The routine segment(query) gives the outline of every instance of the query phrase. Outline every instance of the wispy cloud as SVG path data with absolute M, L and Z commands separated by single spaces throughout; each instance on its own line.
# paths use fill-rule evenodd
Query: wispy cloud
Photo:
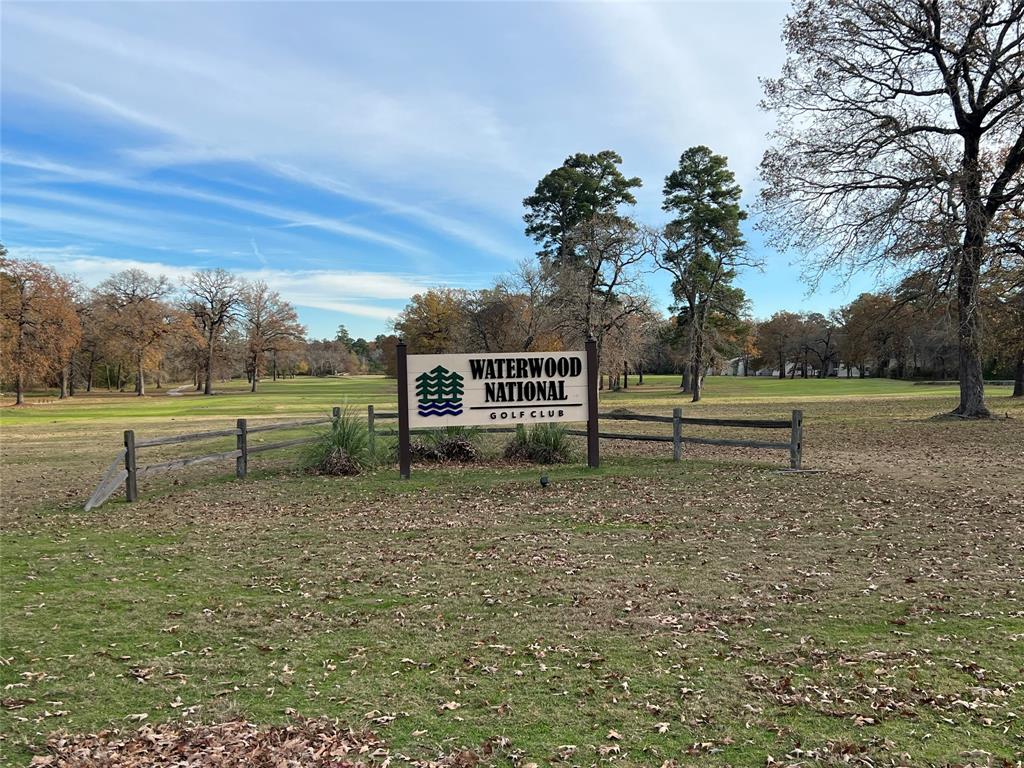
M 233 270 L 241 279 L 249 281 L 262 280 L 296 306 L 321 309 L 381 320 L 394 317 L 411 296 L 426 289 L 429 285 L 420 278 L 390 273 L 320 270 L 289 270 L 262 268 Z M 190 276 L 199 266 L 104 256 L 69 247 L 27 247 L 13 246 L 10 250 L 13 257 L 40 260 L 80 278 L 86 286 L 95 286 L 114 273 L 126 269 L 139 269 L 153 275 L 164 275 L 179 283 Z
M 309 212 L 179 185 L 141 180 L 100 170 L 96 171 L 38 158 L 23 159 L 11 152 L 1 156 L 4 163 L 37 169 L 78 181 L 103 184 L 109 186 L 140 191 L 155 195 L 164 195 L 212 203 L 259 215 L 293 227 L 312 227 L 343 236 L 380 244 L 409 253 L 424 253 L 424 249 L 405 239 L 388 235 L 370 228 L 349 223 L 344 220 Z M 28 189 L 25 195 L 58 199 L 88 207 L 104 206 L 101 202 L 80 198 L 76 199 L 69 195 Z M 15 194 L 18 188 L 7 187 L 7 195 Z M 123 213 L 128 211 L 123 205 L 118 209 Z

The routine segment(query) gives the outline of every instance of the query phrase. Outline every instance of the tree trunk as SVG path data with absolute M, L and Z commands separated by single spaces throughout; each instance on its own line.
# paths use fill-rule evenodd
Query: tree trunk
M 638 365 L 638 371 L 637 369 L 638 379 L 638 385 L 643 385 L 643 370 L 642 365 Z
M 69 395 L 69 366 L 63 366 L 60 371 L 59 378 L 59 382 L 60 390 L 59 399 L 66 399 Z
M 964 204 L 964 240 L 957 275 L 957 282 L 960 403 L 954 413 L 963 417 L 974 418 L 988 417 L 990 413 L 984 402 L 984 385 L 981 354 L 981 332 L 978 308 L 978 291 L 985 238 L 990 218 L 983 205 L 981 189 L 980 135 L 964 135 L 964 155 L 960 183 Z
M 89 367 L 86 376 L 86 392 L 91 393 L 93 386 L 93 381 L 95 361 L 91 355 Z
M 145 383 L 144 358 L 142 354 L 139 354 L 137 358 L 137 370 L 136 395 L 140 397 L 145 395 Z
M 991 415 L 984 401 L 984 385 L 980 344 L 980 328 L 977 304 L 978 285 L 983 239 L 980 233 L 971 232 L 970 216 L 968 216 L 968 233 L 965 237 L 965 244 L 958 276 L 957 292 L 959 320 L 958 326 L 960 403 L 954 413 L 963 417 L 980 418 Z
M 692 380 L 692 396 L 691 401 L 696 402 L 700 401 L 703 382 L 703 371 L 704 367 L 703 354 L 703 346 L 702 339 L 698 338 L 694 347 L 691 378 Z
M 1021 348 L 1018 352 L 1017 362 L 1016 362 L 1014 386 L 1012 397 L 1024 397 L 1024 348 Z
M 276 383 L 278 376 L 278 366 L 277 361 L 276 350 L 272 358 L 272 380 Z
M 214 350 L 214 344 L 212 336 L 208 340 L 208 352 L 206 366 L 204 388 L 204 395 L 213 395 L 213 388 L 212 384 L 213 380 Z
M 624 361 L 623 365 L 622 386 L 623 389 L 628 389 L 628 362 Z
M 16 377 L 16 405 L 24 405 L 24 375 L 20 370 Z

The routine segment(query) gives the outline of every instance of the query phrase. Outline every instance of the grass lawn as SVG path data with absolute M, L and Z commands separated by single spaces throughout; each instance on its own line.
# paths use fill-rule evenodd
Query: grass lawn
M 0 411 L 3 434 L 0 754 L 9 764 L 27 764 L 54 730 L 80 732 L 175 719 L 217 721 L 240 716 L 265 724 L 321 714 L 379 734 L 398 764 L 472 750 L 484 764 L 761 765 L 771 764 L 1012 765 L 1024 751 L 1024 403 L 1011 401 L 1008 388 L 991 389 L 991 408 L 1012 418 L 979 423 L 932 418 L 955 405 L 956 388 L 874 380 L 710 379 L 705 401 L 693 405 L 676 393 L 674 377 L 648 377 L 644 386 L 602 396 L 602 407 L 733 416 L 785 417 L 793 407 L 805 411 L 805 465 L 822 473 L 785 474 L 785 452 L 687 446 L 685 461 L 673 464 L 669 445 L 605 442 L 602 469 L 553 468 L 550 488 L 539 488 L 539 468 L 491 462 L 468 467 L 420 468 L 403 484 L 392 467 L 357 478 L 314 478 L 296 470 L 294 451 L 254 456 L 248 481 L 235 481 L 228 465 L 199 467 L 141 484 L 141 501 L 82 512 L 80 508 L 129 426 L 145 437 L 228 425 L 239 415 L 267 422 L 327 412 L 332 405 L 394 404 L 394 384 L 376 377 L 270 382 L 255 396 L 230 383 L 218 397 L 99 395 Z M 213 441 L 152 452 L 162 458 L 225 445 Z

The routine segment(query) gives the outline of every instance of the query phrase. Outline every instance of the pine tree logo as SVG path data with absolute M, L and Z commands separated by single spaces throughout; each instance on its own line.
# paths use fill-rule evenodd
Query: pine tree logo
M 430 371 L 420 374 L 416 379 L 416 393 L 418 400 L 418 415 L 426 416 L 460 415 L 462 412 L 463 376 L 440 365 Z

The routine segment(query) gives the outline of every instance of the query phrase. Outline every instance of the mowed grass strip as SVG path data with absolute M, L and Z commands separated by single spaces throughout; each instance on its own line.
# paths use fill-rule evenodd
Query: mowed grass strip
M 0 748 L 10 763 L 25 763 L 52 730 L 85 731 L 181 717 L 211 721 L 241 715 L 260 722 L 282 722 L 290 710 L 373 728 L 399 753 L 420 759 L 493 744 L 485 762 L 656 765 L 673 758 L 683 764 L 764 765 L 768 758 L 840 763 L 850 757 L 915 765 L 1011 760 L 1024 749 L 1024 605 L 1024 509 L 1019 478 L 1022 409 L 1006 398 L 1014 420 L 965 425 L 929 417 L 946 407 L 947 394 L 813 403 L 808 409 L 808 462 L 826 473 L 787 476 L 783 453 L 687 448 L 687 461 L 671 463 L 669 446 L 604 443 L 605 466 L 595 473 L 579 466 L 552 468 L 550 488 L 538 487 L 539 468 L 507 466 L 416 468 L 411 482 L 399 484 L 390 468 L 359 478 L 317 478 L 295 471 L 293 454 L 269 456 L 246 483 L 229 478 L 231 467 L 196 470 L 146 486 L 137 504 L 114 503 L 86 515 L 61 473 L 72 453 L 64 439 L 20 425 L 23 445 L 5 438 L 5 472 L 33 472 L 36 495 L 22 495 L 3 532 Z M 715 402 L 709 397 L 703 413 L 783 415 L 790 404 Z M 82 468 L 111 447 L 88 440 L 88 420 L 69 420 L 53 432 L 81 429 Z M 658 413 L 680 399 L 668 383 L 643 409 Z

